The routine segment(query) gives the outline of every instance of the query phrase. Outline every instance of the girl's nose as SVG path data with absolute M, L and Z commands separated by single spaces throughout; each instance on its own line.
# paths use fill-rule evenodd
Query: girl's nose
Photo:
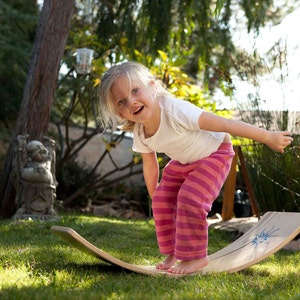
M 130 96 L 128 99 L 127 106 L 128 104 L 128 107 L 136 105 L 137 102 L 135 97 L 134 96 Z

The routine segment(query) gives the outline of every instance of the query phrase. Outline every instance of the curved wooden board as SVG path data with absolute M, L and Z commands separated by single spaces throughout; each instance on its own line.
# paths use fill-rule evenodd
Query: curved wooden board
M 206 267 L 195 273 L 188 275 L 193 275 L 214 272 L 237 272 L 259 262 L 278 251 L 293 239 L 300 233 L 300 213 L 280 212 L 267 212 L 253 227 L 242 236 L 231 244 L 224 248 L 214 253 L 209 256 L 209 263 Z M 138 273 L 155 276 L 160 275 L 177 276 L 179 275 L 170 274 L 165 271 L 158 270 L 153 266 L 136 265 L 125 262 L 111 255 L 92 244 L 81 236 L 74 230 L 68 227 L 52 226 L 51 229 L 54 233 L 67 242 L 81 251 L 107 262 L 121 267 L 128 270 Z
M 203 271 L 208 272 L 236 272 L 249 267 L 263 260 L 276 252 L 282 248 L 297 236 L 300 232 L 300 213 L 280 212 L 267 212 L 253 227 L 242 236 L 231 244 L 224 248 L 209 256 L 210 260 L 209 265 L 204 268 Z
M 134 272 L 143 274 L 148 275 L 157 275 L 167 273 L 162 271 L 157 270 L 154 266 L 146 266 L 130 264 L 115 257 L 95 246 L 85 239 L 74 230 L 72 228 L 66 227 L 56 226 L 52 226 L 51 229 L 54 233 L 74 247 L 87 254 L 95 257 L 104 261 L 123 268 Z

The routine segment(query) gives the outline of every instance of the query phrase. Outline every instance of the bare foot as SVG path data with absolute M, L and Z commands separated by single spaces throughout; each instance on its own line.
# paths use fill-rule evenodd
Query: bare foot
M 191 274 L 197 271 L 198 271 L 204 267 L 208 264 L 208 257 L 204 257 L 206 258 L 192 260 L 186 261 L 181 261 L 179 264 L 168 269 L 168 273 L 175 274 Z
M 173 256 L 175 255 L 169 255 L 165 260 L 157 265 L 156 268 L 160 270 L 167 270 L 174 266 L 177 261 L 177 259 Z

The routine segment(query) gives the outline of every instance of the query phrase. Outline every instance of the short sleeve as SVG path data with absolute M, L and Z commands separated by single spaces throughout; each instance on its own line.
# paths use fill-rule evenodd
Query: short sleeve
M 165 107 L 165 110 L 170 114 L 172 118 L 176 123 L 177 124 L 179 124 L 185 128 L 191 130 L 199 130 L 199 116 L 202 114 L 203 110 L 195 105 L 187 101 L 183 100 L 174 99 L 170 99 L 169 102 L 168 106 Z

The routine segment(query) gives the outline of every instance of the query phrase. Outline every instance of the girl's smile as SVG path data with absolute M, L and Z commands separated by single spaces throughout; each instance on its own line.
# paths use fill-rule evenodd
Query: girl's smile
M 134 115 L 141 113 L 139 112 L 143 112 L 142 111 L 144 107 L 144 106 L 142 106 L 136 110 L 133 114 L 136 114 Z

